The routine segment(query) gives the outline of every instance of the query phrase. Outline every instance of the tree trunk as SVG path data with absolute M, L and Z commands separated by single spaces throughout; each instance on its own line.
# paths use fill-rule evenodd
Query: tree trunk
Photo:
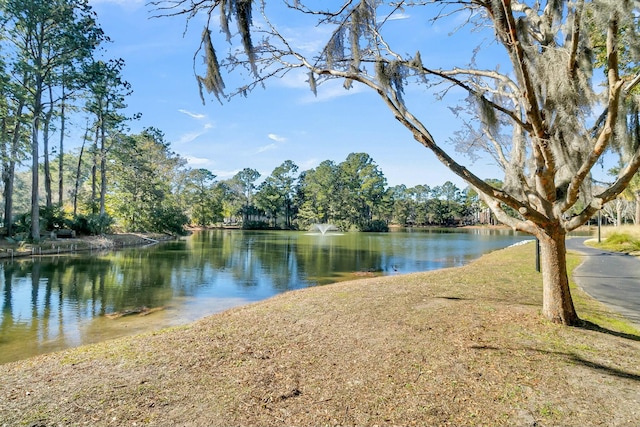
M 635 198 L 635 211 L 634 224 L 636 225 L 640 224 L 640 191 L 636 191 L 634 192 Z
M 4 202 L 4 226 L 8 236 L 13 235 L 13 199 L 16 161 L 20 139 L 21 123 L 24 105 L 24 100 L 20 99 L 19 103 L 16 110 L 15 119 L 10 149 L 10 153 L 8 158 L 7 169 L 3 171 L 4 191 L 3 190 Z
M 87 123 L 87 128 L 83 139 L 80 152 L 78 158 L 75 181 L 73 197 L 73 214 L 75 218 L 77 211 L 77 206 L 78 194 L 80 183 L 82 160 L 84 152 L 85 144 L 88 138 L 89 128 Z
M 44 87 L 43 57 L 44 43 L 42 40 L 38 40 L 37 49 L 37 54 L 35 64 L 35 82 L 33 96 L 33 106 L 32 139 L 31 143 L 32 159 L 31 220 L 31 238 L 36 241 L 40 241 L 40 226 L 39 217 L 40 213 L 39 204 L 39 142 L 38 138 L 41 116 L 43 109 L 42 102 Z
M 31 149 L 32 153 L 32 186 L 31 193 L 32 191 L 31 204 L 31 238 L 36 241 L 40 240 L 39 205 L 39 144 L 38 139 L 39 117 L 40 110 L 36 108 L 37 113 L 34 114 Z
M 547 231 L 539 237 L 541 253 L 543 284 L 543 315 L 549 320 L 553 322 L 571 326 L 578 324 L 579 320 L 574 307 L 569 287 L 569 283 L 566 265 L 566 250 L 565 233 L 558 228 L 557 230 Z
M 7 116 L 0 118 L 2 124 L 0 134 L 2 137 L 0 152 L 1 159 L 2 165 L 2 171 L 3 195 L 6 199 L 10 160 L 11 160 L 8 153 L 10 143 L 7 136 Z M 3 225 L 8 232 L 6 225 L 8 216 L 4 215 L 3 220 Z M 5 206 L 6 209 L 6 203 Z
M 62 88 L 62 96 L 60 114 L 60 126 L 59 155 L 59 162 L 58 185 L 58 204 L 61 208 L 63 205 L 64 171 L 64 143 L 66 122 L 65 111 L 65 87 L 63 81 Z
M 107 185 L 106 148 L 106 135 L 105 122 L 102 118 L 100 129 L 100 171 L 101 175 L 100 196 L 99 212 L 101 216 L 104 216 L 106 212 L 105 203 Z
M 51 171 L 49 155 L 50 126 L 53 113 L 53 103 L 45 115 L 43 130 L 43 145 L 44 167 L 45 200 L 47 208 L 52 208 L 52 186 Z
M 32 161 L 32 186 L 31 191 L 32 195 L 31 200 L 31 238 L 37 242 L 40 238 L 40 226 L 39 217 L 40 213 L 39 204 L 39 133 L 40 121 L 42 110 L 43 77 L 38 77 L 36 85 L 34 100 L 33 116 L 31 141 Z
M 94 216 L 97 212 L 96 210 L 97 206 L 96 204 L 97 198 L 97 175 L 98 153 L 99 125 L 96 128 L 95 138 L 93 146 L 93 162 L 91 172 L 91 211 Z
M 15 170 L 16 162 L 12 157 L 6 166 L 6 170 L 3 171 L 3 181 L 4 187 L 3 191 L 4 203 L 4 227 L 8 236 L 13 235 L 13 198 L 15 174 Z

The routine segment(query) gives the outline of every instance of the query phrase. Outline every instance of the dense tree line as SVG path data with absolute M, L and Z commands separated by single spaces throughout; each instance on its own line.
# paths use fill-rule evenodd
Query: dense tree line
M 217 180 L 213 173 L 205 169 L 190 169 L 183 158 L 173 153 L 161 130 L 152 128 L 133 135 L 128 129 L 129 121 L 136 119 L 122 114 L 133 88 L 121 76 L 126 63 L 120 58 L 103 59 L 102 48 L 110 40 L 97 23 L 97 17 L 87 0 L 7 0 L 0 3 L 0 156 L 2 197 L 3 233 L 12 236 L 18 233 L 35 241 L 59 228 L 70 228 L 85 234 L 100 234 L 110 229 L 180 233 L 188 225 L 201 226 L 234 225 L 251 228 L 305 229 L 316 223 L 332 223 L 345 230 L 385 230 L 391 222 L 406 225 L 453 225 L 471 221 L 479 205 L 477 199 L 449 182 L 441 186 L 388 187 L 383 173 L 366 153 L 352 153 L 341 164 L 326 160 L 315 169 L 299 172 L 297 165 L 287 159 L 267 177 L 248 167 L 228 180 Z M 70 129 L 83 136 L 77 149 L 67 150 Z
M 245 168 L 230 179 L 220 181 L 210 170 L 189 168 L 183 158 L 173 152 L 161 131 L 151 128 L 137 134 L 119 134 L 105 158 L 109 168 L 103 213 L 98 188 L 102 180 L 91 177 L 97 167 L 93 159 L 83 159 L 82 149 L 66 154 L 64 174 L 74 173 L 74 168 L 80 171 L 79 185 L 67 193 L 62 206 L 42 207 L 41 214 L 43 230 L 48 231 L 58 228 L 71 228 L 83 234 L 103 233 L 110 228 L 125 231 L 147 231 L 181 233 L 186 226 L 210 227 L 229 226 L 246 228 L 307 229 L 317 223 L 331 223 L 344 230 L 377 231 L 386 230 L 390 224 L 406 226 L 450 226 L 491 221 L 474 192 L 461 189 L 449 181 L 437 186 L 420 185 L 410 188 L 404 185 L 388 187 L 383 173 L 367 153 L 352 153 L 343 162 L 323 161 L 318 167 L 298 173 L 298 166 L 289 159 L 276 167 L 269 176 L 264 177 L 255 169 Z M 28 185 L 16 190 L 15 196 L 22 213 L 17 216 L 14 229 L 23 232 L 29 230 L 28 189 Z M 28 171 L 15 175 L 20 181 L 29 182 Z
M 21 224 L 27 227 L 30 238 L 37 240 L 50 224 L 41 225 L 40 220 L 56 216 L 55 212 L 63 209 L 68 186 L 78 191 L 86 178 L 84 165 L 89 162 L 92 197 L 88 210 L 92 215 L 106 217 L 107 169 L 107 155 L 127 119 L 117 112 L 125 107 L 124 100 L 131 88 L 119 75 L 124 63 L 120 59 L 103 61 L 98 55 L 100 47 L 109 40 L 97 23 L 95 14 L 87 0 L 5 0 L 0 3 L 0 153 L 3 196 L 4 229 L 6 233 L 13 234 L 15 211 L 14 204 L 23 194 L 17 195 L 17 170 L 30 164 L 30 201 L 27 213 L 20 216 Z M 86 137 L 75 168 L 70 166 L 64 149 L 68 114 L 81 110 L 87 117 Z M 54 204 L 54 177 L 57 171 L 57 203 Z M 77 195 L 73 193 L 73 212 L 78 213 Z M 55 152 L 57 164 L 50 162 Z M 73 185 L 67 184 L 66 178 L 71 178 Z M 57 135 L 57 147 L 52 146 Z
M 218 181 L 213 173 L 205 169 L 189 169 L 184 159 L 174 153 L 160 130 L 151 128 L 134 135 L 127 130 L 127 123 L 134 118 L 122 114 L 133 88 L 122 78 L 124 60 L 100 58 L 100 48 L 110 41 L 96 22 L 96 17 L 87 0 L 8 0 L 0 3 L 0 148 L 3 226 L 5 235 L 20 232 L 35 240 L 57 228 L 72 228 L 81 233 L 102 233 L 114 226 L 121 230 L 152 231 L 179 233 L 188 225 L 202 226 L 235 225 L 250 228 L 306 229 L 315 223 L 332 223 L 345 230 L 385 230 L 391 223 L 406 226 L 448 226 L 473 223 L 495 223 L 496 219 L 474 190 L 457 188 L 451 181 L 437 186 L 421 185 L 409 188 L 403 185 L 388 187 L 384 174 L 366 153 L 351 153 L 342 163 L 326 160 L 313 169 L 300 172 L 298 166 L 290 160 L 285 161 L 264 178 L 255 169 L 245 168 L 231 179 Z M 84 136 L 78 149 L 69 153 L 64 149 L 69 128 L 68 116 L 72 114 L 85 117 Z M 604 207 L 604 215 L 620 223 L 635 202 L 618 199 Z M 520 217 L 513 208 L 503 202 L 502 209 L 512 217 Z M 486 180 L 494 188 L 502 188 L 502 181 Z M 637 198 L 639 192 L 634 190 L 629 199 Z

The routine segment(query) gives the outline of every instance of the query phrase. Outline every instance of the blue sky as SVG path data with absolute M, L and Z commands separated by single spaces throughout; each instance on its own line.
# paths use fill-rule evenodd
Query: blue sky
M 112 41 L 105 46 L 104 59 L 123 58 L 126 64 L 123 73 L 125 79 L 131 83 L 134 92 L 128 99 L 129 113 L 142 112 L 142 119 L 131 124 L 133 133 L 151 125 L 162 130 L 174 151 L 188 160 L 191 167 L 209 169 L 220 179 L 228 179 L 245 167 L 257 169 L 264 178 L 285 160 L 293 160 L 302 171 L 313 168 L 324 160 L 343 161 L 351 152 L 366 152 L 371 156 L 387 178 L 389 185 L 440 185 L 449 179 L 461 188 L 467 187 L 465 183 L 437 161 L 431 152 L 417 143 L 405 128 L 397 122 L 377 95 L 367 89 L 356 87 L 348 92 L 336 81 L 334 85 L 321 85 L 315 98 L 301 76 L 291 75 L 284 79 L 270 82 L 265 90 L 257 89 L 246 98 L 236 98 L 221 105 L 212 97 L 206 97 L 207 105 L 202 105 L 193 72 L 193 58 L 202 28 L 195 20 L 185 33 L 185 17 L 153 19 L 145 0 L 91 0 L 100 24 Z M 431 37 L 429 54 L 435 56 L 443 67 L 465 54 L 455 45 L 442 42 L 451 29 L 431 28 L 425 23 L 413 23 L 412 30 L 407 31 L 410 18 L 393 23 L 405 39 Z M 429 93 L 415 92 L 414 96 L 420 97 L 420 116 L 440 143 L 445 142 L 455 131 L 457 123 L 446 104 L 440 103 Z M 322 42 L 320 30 L 288 23 L 287 31 L 301 43 L 316 45 Z M 487 161 L 479 160 L 470 168 L 482 178 L 502 178 L 500 171 Z

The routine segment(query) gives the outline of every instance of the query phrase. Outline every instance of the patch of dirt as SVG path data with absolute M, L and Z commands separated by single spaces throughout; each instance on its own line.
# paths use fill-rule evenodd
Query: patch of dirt
M 465 267 L 418 274 L 370 278 L 289 292 L 259 303 L 233 309 L 186 326 L 87 346 L 0 366 L 0 419 L 7 425 L 81 425 L 104 426 L 139 425 L 223 426 L 418 425 L 458 426 L 465 425 L 506 426 L 640 426 L 640 335 L 618 332 L 596 325 L 576 329 L 547 323 L 540 317 L 541 295 L 540 275 L 534 271 L 533 245 L 524 245 L 493 253 Z

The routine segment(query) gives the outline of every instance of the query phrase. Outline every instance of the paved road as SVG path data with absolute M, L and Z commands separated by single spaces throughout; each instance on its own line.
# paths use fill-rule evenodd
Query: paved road
M 584 245 L 585 238 L 567 238 L 567 249 L 579 252 L 585 257 L 583 263 L 573 272 L 573 279 L 581 288 L 594 298 L 604 303 L 626 317 L 637 326 L 640 327 L 640 260 L 633 256 L 592 248 Z

